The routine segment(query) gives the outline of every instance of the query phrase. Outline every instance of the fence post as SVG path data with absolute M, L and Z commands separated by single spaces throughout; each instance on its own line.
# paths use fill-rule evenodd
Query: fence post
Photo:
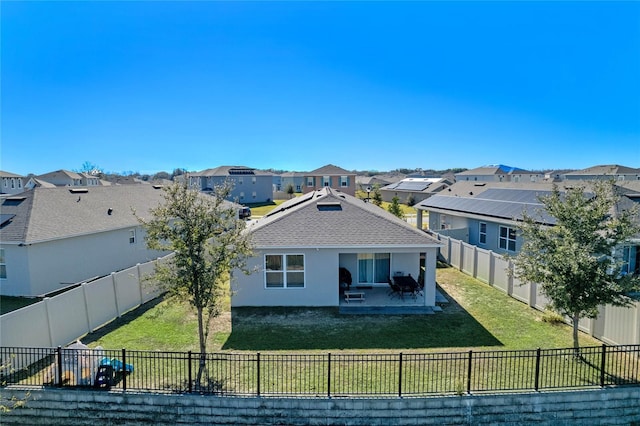
M 188 392 L 192 394 L 193 389 L 192 376 L 192 351 L 188 351 Z
M 606 354 L 606 344 L 602 344 L 601 360 L 600 373 L 600 387 L 604 387 L 605 386 L 605 382 Z
M 63 372 L 62 359 L 62 350 L 61 346 L 57 346 L 57 379 L 58 387 L 62 387 L 62 376 Z
M 534 389 L 537 392 L 539 389 L 539 381 L 540 367 L 541 349 L 537 347 L 536 354 L 535 374 Z
M 126 350 L 124 347 L 122 350 L 122 373 L 123 393 L 125 393 L 127 388 L 126 377 L 127 379 L 126 368 Z
M 258 351 L 256 361 L 257 359 L 257 395 L 259 398 L 261 394 L 260 383 L 261 376 L 260 365 L 260 354 Z
M 467 377 L 467 394 L 471 394 L 471 388 L 472 368 L 472 350 L 469 350 L 468 362 Z
M 398 391 L 398 397 L 402 398 L 402 371 L 403 355 L 401 351 L 399 354 L 399 372 Z
M 330 398 L 331 396 L 331 353 L 328 353 L 328 365 L 327 384 L 327 397 Z

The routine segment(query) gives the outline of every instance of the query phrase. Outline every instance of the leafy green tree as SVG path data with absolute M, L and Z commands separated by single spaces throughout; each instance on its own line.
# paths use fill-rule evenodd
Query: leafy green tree
M 415 205 L 416 203 L 415 195 L 411 194 L 407 197 L 406 204 L 411 207 Z
M 164 187 L 164 203 L 151 210 L 152 218 L 148 221 L 138 217 L 147 232 L 147 244 L 149 248 L 157 250 L 172 250 L 175 254 L 167 265 L 157 265 L 154 278 L 166 287 L 170 296 L 182 300 L 187 300 L 197 313 L 200 356 L 200 364 L 196 385 L 200 386 L 205 368 L 206 344 L 210 329 L 211 319 L 219 315 L 223 307 L 222 302 L 229 296 L 231 273 L 235 270 L 241 270 L 248 273 L 246 269 L 246 259 L 253 253 L 249 235 L 245 230 L 245 222 L 238 219 L 236 207 L 225 200 L 232 189 L 228 184 L 214 188 L 214 197 L 189 189 L 186 182 Z
M 589 193 L 582 187 L 569 188 L 563 195 L 555 185 L 551 194 L 540 198 L 546 212 L 556 219 L 555 226 L 545 226 L 526 213 L 520 229 L 524 242 L 520 251 L 514 258 L 514 275 L 525 282 L 538 283 L 556 311 L 570 318 L 573 326 L 573 345 L 579 355 L 578 329 L 579 320 L 584 317 L 597 318 L 599 305 L 627 306 L 632 301 L 625 295 L 639 287 L 638 277 L 623 273 L 623 261 L 614 255 L 616 249 L 632 236 L 640 232 L 636 208 L 620 210 L 613 182 L 596 182 Z
M 372 199 L 373 204 L 374 204 L 379 207 L 382 205 L 382 195 L 380 191 L 380 187 L 377 183 L 373 188 L 373 195 L 371 199 Z
M 404 219 L 404 213 L 399 203 L 399 198 L 396 196 L 394 196 L 391 203 L 388 207 L 388 211 L 394 215 L 401 219 Z
M 288 194 L 290 198 L 292 198 L 295 192 L 294 188 L 292 184 L 288 184 L 286 189 L 286 193 Z

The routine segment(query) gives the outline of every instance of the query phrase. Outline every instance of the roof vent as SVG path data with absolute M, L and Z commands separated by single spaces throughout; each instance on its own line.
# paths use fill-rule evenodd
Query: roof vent
M 69 189 L 70 193 L 87 193 L 89 192 L 88 188 L 71 188 Z
M 317 207 L 319 211 L 338 211 L 342 210 L 340 201 L 327 201 L 325 202 L 319 202 L 317 203 Z
M 112 208 L 108 208 L 107 213 L 108 215 L 112 215 L 113 211 L 113 210 Z

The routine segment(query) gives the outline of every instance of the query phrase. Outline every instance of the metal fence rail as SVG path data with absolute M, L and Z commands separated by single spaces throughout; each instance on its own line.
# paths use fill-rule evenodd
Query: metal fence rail
M 0 347 L 0 381 L 2 385 L 93 387 L 142 392 L 198 393 L 225 396 L 385 397 L 422 396 L 432 395 L 603 387 L 607 386 L 640 385 L 640 345 L 622 346 L 581 347 L 578 353 L 572 348 L 505 351 L 476 351 L 443 353 L 327 354 L 197 353 L 90 349 Z

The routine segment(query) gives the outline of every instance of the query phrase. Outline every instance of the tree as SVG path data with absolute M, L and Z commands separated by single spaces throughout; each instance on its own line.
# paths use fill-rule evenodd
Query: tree
M 288 184 L 286 188 L 286 193 L 290 196 L 288 197 L 292 198 L 295 192 L 294 188 L 292 184 Z
M 379 207 L 382 205 L 382 196 L 380 190 L 380 186 L 376 183 L 373 188 L 373 195 L 372 200 L 373 204 L 374 204 Z
M 210 320 L 220 314 L 223 300 L 230 291 L 229 283 L 232 271 L 237 270 L 248 272 L 245 267 L 247 258 L 252 252 L 249 234 L 245 230 L 245 222 L 237 218 L 237 210 L 232 203 L 225 201 L 232 189 L 228 184 L 214 188 L 214 196 L 206 195 L 191 189 L 183 182 L 164 187 L 164 203 L 151 210 L 152 218 L 147 221 L 138 217 L 147 232 L 147 244 L 149 248 L 159 250 L 172 250 L 175 254 L 167 265 L 157 265 L 155 279 L 166 287 L 170 296 L 180 300 L 187 300 L 197 313 L 200 356 L 200 362 L 196 385 L 200 387 L 205 366 L 206 344 L 210 328 Z
M 85 173 L 90 174 L 96 176 L 98 176 L 104 173 L 102 169 L 96 165 L 88 161 L 84 161 L 80 169 L 76 170 L 75 171 L 79 173 Z
M 551 194 L 539 198 L 546 212 L 555 219 L 555 226 L 544 226 L 532 216 L 525 213 L 520 229 L 524 242 L 520 251 L 514 258 L 514 275 L 525 282 L 538 283 L 556 311 L 570 318 L 573 326 L 573 346 L 579 356 L 578 327 L 579 320 L 584 317 L 597 318 L 599 306 L 605 304 L 624 306 L 630 304 L 630 299 L 625 295 L 639 286 L 638 277 L 623 273 L 623 260 L 614 255 L 617 248 L 640 230 L 637 220 L 637 209 L 618 210 L 619 197 L 615 193 L 615 187 L 612 182 L 595 182 L 592 193 L 587 193 L 583 187 L 568 188 L 563 195 L 555 185 Z
M 388 207 L 388 211 L 394 215 L 401 219 L 404 219 L 404 214 L 401 207 L 400 208 L 399 199 L 397 196 L 394 196 L 391 203 Z

